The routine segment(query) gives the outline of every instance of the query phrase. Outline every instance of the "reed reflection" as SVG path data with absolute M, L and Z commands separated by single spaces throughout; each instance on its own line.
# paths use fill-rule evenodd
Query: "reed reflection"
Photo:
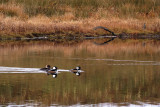
M 57 66 L 60 68 L 70 69 L 76 67 L 74 66 L 80 65 L 86 72 L 79 77 L 69 73 L 63 73 L 59 74 L 58 78 L 54 79 L 51 77 L 44 74 L 0 74 L 0 104 L 6 105 L 11 102 L 18 104 L 23 104 L 29 101 L 33 101 L 35 103 L 40 102 L 39 105 L 49 105 L 56 104 L 60 105 L 87 104 L 95 104 L 108 102 L 109 103 L 115 103 L 118 105 L 125 102 L 129 104 L 137 102 L 135 101 L 148 102 L 154 104 L 160 103 L 160 91 L 159 93 L 160 86 L 159 82 L 160 82 L 159 53 L 160 48 L 157 42 L 150 41 L 150 45 L 147 43 L 145 47 L 135 40 L 128 43 L 127 45 L 121 42 L 117 43 L 112 43 L 108 45 L 102 46 L 97 46 L 87 41 L 76 46 L 56 46 L 51 43 L 35 43 L 31 45 L 26 45 L 21 46 L 17 45 L 13 47 L 0 48 L 0 65 L 3 66 L 31 67 L 36 68 L 40 68 L 47 64 L 51 64 L 53 66 Z

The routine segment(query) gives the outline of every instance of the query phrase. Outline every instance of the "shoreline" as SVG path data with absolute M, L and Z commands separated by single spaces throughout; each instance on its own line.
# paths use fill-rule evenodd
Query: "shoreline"
M 123 39 L 155 39 L 160 40 L 160 33 L 147 33 L 149 34 L 141 33 L 125 33 L 115 34 L 118 36 L 116 36 L 109 34 L 98 35 L 96 34 L 74 34 L 60 33 L 42 34 L 35 33 L 31 34 L 27 34 L 25 37 L 24 35 L 20 36 L 21 35 L 13 36 L 8 35 L 6 36 L 0 36 L 0 41 L 7 41 L 11 40 L 15 41 L 20 40 L 50 40 L 54 39 L 71 40 L 79 40 L 96 39 L 114 38 Z

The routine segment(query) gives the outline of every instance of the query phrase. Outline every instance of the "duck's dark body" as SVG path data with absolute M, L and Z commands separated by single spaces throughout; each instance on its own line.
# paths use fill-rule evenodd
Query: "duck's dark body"
M 70 71 L 73 73 L 77 73 L 79 71 L 76 69 L 71 69 Z
M 39 69 L 45 71 L 46 71 L 46 72 L 50 70 L 50 65 L 46 65 L 46 67 L 44 68 Z
M 47 71 L 51 69 L 48 68 L 42 68 L 39 70 Z
M 57 73 L 56 70 L 51 70 L 46 72 L 48 73 L 46 74 L 51 75 L 49 74 L 53 75 Z
M 74 73 L 78 76 L 80 76 L 80 72 L 78 71 L 82 68 L 78 66 L 79 67 L 77 67 L 74 69 L 69 70 L 73 73 Z
M 77 71 L 81 69 L 82 68 L 78 66 L 78 67 L 75 68 L 70 70 L 71 72 L 75 73 L 79 72 Z
M 57 75 L 57 67 L 52 67 L 54 68 L 49 70 L 45 72 L 47 72 L 47 75 Z

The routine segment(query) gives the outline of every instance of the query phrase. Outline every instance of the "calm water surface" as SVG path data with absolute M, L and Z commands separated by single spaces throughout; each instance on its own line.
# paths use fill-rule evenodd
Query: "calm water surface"
M 26 73 L 1 73 L 5 71 L 0 69 L 0 105 L 1 106 L 45 106 L 112 106 L 160 106 L 160 52 L 153 50 L 156 46 L 156 50 L 160 49 L 158 45 L 154 44 L 145 46 L 137 45 L 129 45 L 128 49 L 122 44 L 115 45 L 112 43 L 108 45 L 102 46 L 97 46 L 89 42 L 84 42 L 68 46 L 64 45 L 56 45 L 52 43 L 46 43 L 39 42 L 35 43 L 14 45 L 1 45 L 0 50 L 0 68 L 5 67 L 32 68 L 41 68 L 48 64 L 52 66 L 56 66 L 61 69 L 71 69 L 77 66 L 81 66 L 84 71 L 79 77 L 74 74 L 66 72 L 60 73 L 57 78 L 52 78 L 52 76 L 48 76 L 44 73 L 27 73 L 29 71 L 23 71 Z

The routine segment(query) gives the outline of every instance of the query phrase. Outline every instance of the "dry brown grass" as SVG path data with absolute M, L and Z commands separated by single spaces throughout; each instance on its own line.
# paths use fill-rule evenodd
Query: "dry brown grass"
M 0 7 L 0 11 L 1 15 L 8 16 L 16 16 L 22 19 L 25 18 L 29 17 L 25 14 L 24 10 L 24 6 L 14 3 L 10 3 L 10 2 L 6 4 L 1 4 Z
M 5 17 L 4 15 L 0 15 L 0 33 L 1 35 L 6 34 L 10 35 L 11 34 L 13 35 L 18 34 L 22 34 L 20 35 L 31 33 L 54 33 L 59 32 L 64 33 L 62 32 L 83 33 L 93 33 L 92 28 L 93 28 L 97 26 L 102 26 L 106 27 L 110 29 L 116 33 L 126 32 L 127 33 L 155 33 L 160 31 L 160 19 L 158 18 L 141 20 L 135 19 L 131 19 L 109 18 L 103 18 L 99 19 L 89 18 L 85 19 L 73 20 L 74 19 L 74 15 L 71 13 L 67 13 L 62 16 L 57 17 L 51 16 L 53 17 L 49 17 L 42 15 L 40 15 L 23 20 L 17 17 Z M 146 29 L 143 29 L 144 22 L 146 25 Z
M 17 1 L 19 0 L 8 1 L 8 2 L 4 0 L 0 2 L 0 35 L 25 35 L 29 33 L 55 33 L 57 32 L 66 33 L 70 32 L 75 33 L 93 33 L 92 28 L 98 26 L 103 26 L 108 28 L 112 30 L 117 33 L 125 32 L 128 33 L 155 33 L 160 32 L 160 21 L 159 14 L 160 8 L 158 4 L 160 3 L 158 0 L 152 1 L 154 0 L 144 0 L 143 2 L 135 0 L 128 1 L 124 0 L 120 2 L 116 0 L 112 1 L 106 0 L 108 1 L 101 0 L 97 1 L 91 0 L 92 1 L 84 0 L 74 1 L 72 0 L 60 2 L 61 1 L 43 0 L 39 1 L 39 0 L 27 0 Z M 144 24 L 146 24 L 146 29 L 143 28 Z
M 84 18 L 76 16 L 76 12 L 75 8 L 65 5 L 61 7 L 60 6 L 57 8 L 66 12 L 62 15 L 53 15 L 49 17 L 43 14 L 39 14 L 35 16 L 29 17 L 25 12 L 24 6 L 21 3 L 21 5 L 14 2 L 9 2 L 5 4 L 0 4 L 0 35 L 24 35 L 30 33 L 54 33 L 59 32 L 64 33 L 68 32 L 77 33 L 93 33 L 92 28 L 96 27 L 97 26 L 103 26 L 108 28 L 112 30 L 117 33 L 125 32 L 128 33 L 153 33 L 160 32 L 160 19 L 157 14 L 154 10 L 150 10 L 147 14 L 143 13 L 137 13 L 135 18 L 130 16 L 124 18 L 120 18 L 119 14 L 121 14 L 114 8 L 108 8 L 106 11 L 104 8 L 100 7 L 96 11 L 92 11 L 88 13 L 88 17 Z M 132 5 L 130 3 L 122 5 L 122 10 L 127 8 L 129 12 L 130 7 L 131 8 L 135 8 L 135 5 Z M 144 24 L 146 24 L 146 29 L 143 28 Z M 84 8 L 91 9 L 91 7 L 90 7 L 86 7 Z

